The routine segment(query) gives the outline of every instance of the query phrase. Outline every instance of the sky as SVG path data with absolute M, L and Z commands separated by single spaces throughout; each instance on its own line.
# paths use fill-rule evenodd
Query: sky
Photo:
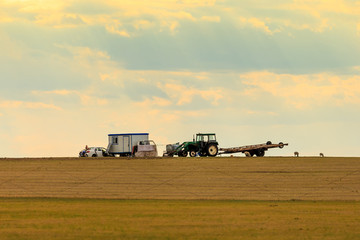
M 321 151 L 326 156 L 359 156 L 360 98 L 360 0 L 281 0 L 275 1 L 251 0 L 67 0 L 0 0 L 0 157 L 75 157 L 84 146 L 108 146 L 108 133 L 147 133 L 159 146 L 160 156 L 166 144 L 193 140 L 193 134 L 200 132 L 216 132 L 220 147 L 232 147 L 269 142 L 289 142 L 286 148 L 268 150 L 267 156 L 292 156 L 295 150 L 302 156 L 318 156 Z

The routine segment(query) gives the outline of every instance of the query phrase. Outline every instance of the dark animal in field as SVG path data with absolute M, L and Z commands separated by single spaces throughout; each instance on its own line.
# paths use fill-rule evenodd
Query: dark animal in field
M 294 156 L 297 157 L 299 157 L 299 152 L 294 152 Z
M 322 153 L 320 153 L 320 157 L 324 157 L 324 154 Z

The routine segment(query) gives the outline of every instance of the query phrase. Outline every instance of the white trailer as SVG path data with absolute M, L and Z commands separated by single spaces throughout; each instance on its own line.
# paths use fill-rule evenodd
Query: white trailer
M 136 146 L 139 141 L 148 141 L 149 139 L 149 133 L 127 133 L 123 134 L 108 134 L 109 143 L 108 146 L 107 151 L 110 155 L 115 156 L 129 156 L 131 155 L 133 151 L 133 147 Z

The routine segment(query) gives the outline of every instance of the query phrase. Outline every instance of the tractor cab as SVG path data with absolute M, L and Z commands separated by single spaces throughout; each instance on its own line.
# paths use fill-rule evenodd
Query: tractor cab
M 212 142 L 216 142 L 216 135 L 212 133 L 211 134 L 207 134 L 200 133 L 196 134 L 196 140 L 193 141 L 199 142 L 203 142 L 207 143 Z

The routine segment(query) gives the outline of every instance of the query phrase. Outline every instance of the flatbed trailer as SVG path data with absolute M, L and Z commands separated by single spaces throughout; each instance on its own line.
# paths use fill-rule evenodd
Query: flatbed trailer
M 244 153 L 247 157 L 251 157 L 255 155 L 259 157 L 263 157 L 265 155 L 265 151 L 266 151 L 271 148 L 283 148 L 283 147 L 288 145 L 288 143 L 284 143 L 280 142 L 279 144 L 272 144 L 269 140 L 267 143 L 261 144 L 242 146 L 238 147 L 226 148 L 220 148 L 218 154 L 220 155 L 225 154 L 240 153 Z

